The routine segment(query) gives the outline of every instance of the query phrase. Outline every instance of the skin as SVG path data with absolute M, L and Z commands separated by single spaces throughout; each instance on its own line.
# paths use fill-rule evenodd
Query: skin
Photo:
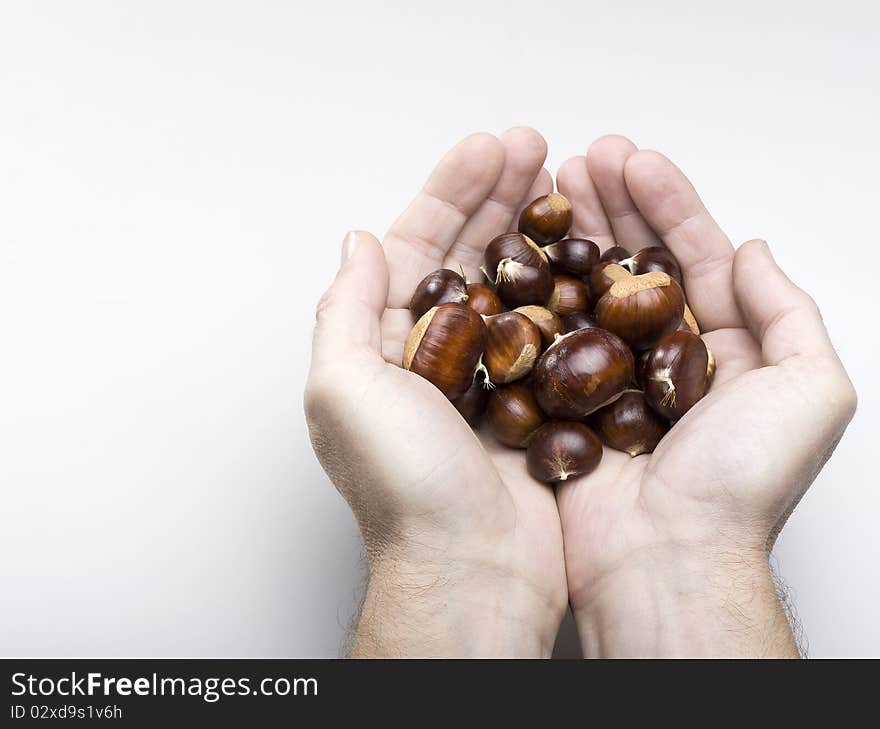
M 657 152 L 639 151 L 625 137 L 604 137 L 560 168 L 556 186 L 575 206 L 572 235 L 594 239 L 603 250 L 617 243 L 633 251 L 648 245 L 667 244 L 682 266 L 689 303 L 719 364 L 712 391 L 677 423 L 653 454 L 633 458 L 607 448 L 598 470 L 553 488 L 535 482 L 525 471 L 524 452 L 503 448 L 484 431 L 473 432 L 434 386 L 399 367 L 404 339 L 413 322 L 406 306 L 420 278 L 440 266 L 463 271 L 476 281 L 484 247 L 494 235 L 513 228 L 521 207 L 554 188 L 544 164 L 547 144 L 534 130 L 516 127 L 498 138 L 483 133 L 466 138 L 450 151 L 381 242 L 360 231 L 345 237 L 341 270 L 319 305 L 305 407 L 314 449 L 331 479 L 352 507 L 363 536 L 370 567 L 368 587 L 352 650 L 355 656 L 549 655 L 567 604 L 571 605 L 586 656 L 797 656 L 797 647 L 770 574 L 769 553 L 781 527 L 838 442 L 856 407 L 856 394 L 831 345 L 816 305 L 781 272 L 763 241 L 750 241 L 735 251 L 680 170 Z

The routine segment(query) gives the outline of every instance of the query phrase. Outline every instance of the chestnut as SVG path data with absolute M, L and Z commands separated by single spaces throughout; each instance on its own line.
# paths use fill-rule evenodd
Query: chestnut
M 635 275 L 656 271 L 664 272 L 676 280 L 683 287 L 683 280 L 680 267 L 674 255 L 664 246 L 651 246 L 642 249 L 629 258 L 619 261 L 620 265 L 626 268 Z
M 485 412 L 487 408 L 489 397 L 489 391 L 481 380 L 475 378 L 470 387 L 460 396 L 451 402 L 470 426 L 475 426 Z
M 652 408 L 661 415 L 671 420 L 678 420 L 697 402 L 705 395 L 708 383 L 709 361 L 708 349 L 701 338 L 688 331 L 675 331 L 659 341 L 648 356 L 643 373 L 645 396 Z
M 563 329 L 564 333 L 569 333 L 580 329 L 596 327 L 597 325 L 592 315 L 583 311 L 568 314 L 562 318 Z
M 402 366 L 430 381 L 451 401 L 459 397 L 471 386 L 488 338 L 487 329 L 481 316 L 464 304 L 448 303 L 430 309 L 418 320 L 405 341 Z
M 552 243 L 563 238 L 571 227 L 573 216 L 571 203 L 563 195 L 556 193 L 550 193 L 531 202 L 522 212 L 519 219 L 518 230 L 541 245 Z
M 583 312 L 590 308 L 591 303 L 588 288 L 582 280 L 573 276 L 565 274 L 558 274 L 553 277 L 554 287 L 547 304 L 547 308 L 561 316 L 563 316 L 577 312 Z
M 683 317 L 682 321 L 679 326 L 679 329 L 691 331 L 694 335 L 700 335 L 701 333 L 699 326 L 689 306 L 685 302 Z
M 716 368 L 716 360 L 713 351 L 707 347 L 708 356 L 707 369 L 707 378 L 706 391 L 708 391 L 714 379 Z
M 472 283 L 467 285 L 467 305 L 478 313 L 484 316 L 490 316 L 502 313 L 504 310 L 503 304 L 493 289 L 488 285 L 481 283 Z
M 563 321 L 557 314 L 544 307 L 535 305 L 529 305 L 516 308 L 515 311 L 528 317 L 537 327 L 541 333 L 542 343 L 544 348 L 549 347 L 558 335 L 563 333 Z
M 644 376 L 646 363 L 650 354 L 650 350 L 646 350 L 635 358 L 634 377 L 634 381 L 638 388 L 644 390 L 645 384 L 645 380 Z
M 630 258 L 630 254 L 628 250 L 620 246 L 612 246 L 602 253 L 600 257 L 600 262 L 607 263 L 613 263 L 618 264 L 623 260 Z
M 467 284 L 460 274 L 448 269 L 438 269 L 429 274 L 418 284 L 412 297 L 409 308 L 414 316 L 418 319 L 432 307 L 445 303 L 465 303 L 468 299 Z
M 511 311 L 487 318 L 486 325 L 488 336 L 482 362 L 488 372 L 489 386 L 507 383 L 520 379 L 530 372 L 541 350 L 541 334 L 537 326 L 526 316 L 515 311 Z
M 669 423 L 654 411 L 648 404 L 643 393 L 638 390 L 627 390 L 617 400 L 594 413 L 591 420 L 596 430 L 604 442 L 612 448 L 628 453 L 631 457 L 652 452 L 669 429 Z
M 596 304 L 594 314 L 598 324 L 621 337 L 628 345 L 637 350 L 651 348 L 659 339 L 676 330 L 683 317 L 684 305 L 684 295 L 678 283 L 665 272 L 651 272 L 644 274 L 627 277 L 615 282 Z
M 597 300 L 601 298 L 616 281 L 629 277 L 632 275 L 628 270 L 617 264 L 610 263 L 606 264 L 599 263 L 589 275 L 589 283 L 592 294 Z
M 502 302 L 510 308 L 515 308 L 527 305 L 545 305 L 550 297 L 554 288 L 554 279 L 548 267 L 542 268 L 522 264 L 510 259 L 505 259 L 499 264 L 496 291 Z
M 543 411 L 553 418 L 581 418 L 616 399 L 632 383 L 634 363 L 632 352 L 619 337 L 601 328 L 595 327 L 576 331 L 560 336 L 545 352 L 534 367 L 533 386 L 536 400 Z
M 526 465 L 531 476 L 537 480 L 546 483 L 554 483 L 566 480 L 570 477 L 587 474 L 593 471 L 600 463 L 603 451 L 601 442 L 593 431 L 583 423 L 567 421 L 551 421 L 540 427 L 532 436 L 526 452 Z
M 503 262 L 510 260 L 523 265 L 539 268 L 549 268 L 549 261 L 544 251 L 531 239 L 520 233 L 513 232 L 499 235 L 490 241 L 484 254 L 484 261 L 483 272 L 492 283 L 496 283 L 498 279 L 499 267 Z
M 593 267 L 598 263 L 600 254 L 597 244 L 590 240 L 574 238 L 567 238 L 547 246 L 543 249 L 551 263 L 564 269 L 573 274 L 585 275 L 590 273 Z
M 502 386 L 492 391 L 489 397 L 486 415 L 490 429 L 497 441 L 510 448 L 526 448 L 532 435 L 546 420 L 537 403 L 529 385 L 522 382 L 517 382 Z

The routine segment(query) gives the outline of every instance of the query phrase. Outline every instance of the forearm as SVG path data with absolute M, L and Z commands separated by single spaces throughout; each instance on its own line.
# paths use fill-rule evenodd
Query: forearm
M 515 580 L 470 566 L 454 566 L 384 560 L 372 565 L 365 598 L 352 646 L 352 657 L 549 657 L 561 616 L 557 616 L 535 596 L 531 587 Z
M 675 554 L 655 555 L 622 567 L 595 586 L 591 599 L 574 611 L 583 649 L 588 657 L 800 657 L 785 609 L 780 600 L 766 557 L 726 553 L 712 557 L 677 550 Z

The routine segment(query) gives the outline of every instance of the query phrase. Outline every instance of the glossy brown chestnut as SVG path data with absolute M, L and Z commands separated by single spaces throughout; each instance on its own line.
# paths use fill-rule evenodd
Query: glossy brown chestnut
M 489 397 L 489 390 L 485 387 L 481 378 L 477 377 L 468 389 L 460 396 L 451 402 L 468 424 L 473 427 L 477 424 L 487 408 Z
M 691 310 L 687 304 L 685 304 L 682 322 L 681 323 L 678 328 L 682 330 L 687 330 L 696 335 L 700 335 L 701 333 L 699 326 Z
M 619 337 L 603 329 L 597 327 L 577 330 L 559 337 L 544 353 L 534 368 L 533 385 L 536 400 L 543 411 L 553 418 L 581 418 L 616 399 L 623 391 L 631 386 L 634 364 L 632 352 Z
M 464 303 L 468 301 L 467 285 L 464 278 L 460 274 L 448 269 L 438 269 L 427 275 L 417 286 L 410 302 L 410 310 L 415 317 L 419 318 L 432 307 L 445 303 Z
M 596 304 L 594 315 L 598 324 L 621 337 L 631 347 L 637 350 L 651 348 L 664 336 L 676 330 L 683 317 L 684 305 L 684 295 L 678 283 L 665 272 L 651 272 L 646 274 L 627 277 L 615 282 Z
M 676 331 L 660 340 L 651 352 L 645 365 L 644 376 L 645 397 L 652 408 L 661 415 L 671 420 L 678 420 L 697 402 L 705 395 L 708 383 L 709 353 L 701 338 L 688 331 Z
M 504 312 L 503 304 L 493 289 L 487 285 L 482 283 L 472 283 L 467 285 L 467 305 L 479 314 L 486 316 L 492 316 Z
M 532 435 L 546 420 L 535 399 L 530 386 L 522 382 L 517 382 L 502 386 L 491 392 L 487 408 L 487 421 L 494 436 L 503 445 L 513 448 L 526 448 Z
M 563 330 L 565 334 L 581 329 L 597 327 L 595 320 L 591 314 L 584 312 L 575 312 L 562 317 Z
M 464 394 L 473 383 L 475 372 L 485 348 L 488 336 L 486 327 L 481 316 L 464 304 L 448 303 L 430 309 L 418 320 L 405 340 L 402 367 L 416 373 L 433 383 L 448 399 L 453 400 Z
M 549 261 L 543 250 L 530 238 L 520 233 L 512 232 L 499 235 L 488 244 L 484 256 L 483 274 L 494 284 L 498 278 L 498 269 L 502 262 L 509 260 L 528 266 L 549 269 Z
M 544 247 L 544 252 L 553 264 L 564 269 L 570 273 L 580 275 L 589 274 L 593 267 L 598 263 L 600 254 L 597 244 L 590 240 L 574 238 L 567 238 Z
M 555 274 L 554 279 L 554 287 L 547 304 L 547 308 L 561 316 L 563 316 L 577 312 L 584 312 L 589 308 L 591 303 L 587 286 L 581 279 L 565 274 Z
M 716 370 L 716 359 L 712 350 L 707 347 L 708 356 L 707 371 L 707 380 L 706 389 L 707 393 L 713 382 Z
M 589 283 L 592 296 L 598 301 L 616 281 L 626 278 L 631 277 L 631 273 L 626 269 L 616 264 L 611 263 L 607 264 L 600 263 L 594 268 L 589 277 Z
M 671 252 L 665 246 L 650 246 L 642 249 L 631 257 L 618 262 L 635 275 L 658 271 L 666 273 L 677 281 L 683 287 L 683 280 L 680 266 Z
M 563 323 L 561 318 L 556 314 L 545 307 L 533 305 L 518 307 L 515 311 L 528 317 L 538 328 L 541 334 L 543 348 L 550 346 L 558 335 L 563 333 Z
M 511 259 L 506 259 L 498 265 L 498 276 L 496 284 L 496 291 L 502 302 L 510 308 L 515 308 L 527 305 L 545 306 L 553 291 L 555 279 L 548 268 L 539 268 L 521 264 Z
M 605 443 L 614 449 L 626 452 L 632 457 L 652 452 L 669 429 L 669 423 L 654 411 L 648 404 L 643 393 L 638 390 L 626 390 L 616 401 L 594 413 L 591 420 L 597 432 Z
M 650 355 L 650 350 L 642 352 L 635 358 L 634 380 L 639 389 L 644 390 L 645 384 L 645 377 L 644 379 L 645 368 L 648 358 Z
M 563 421 L 551 421 L 542 426 L 533 435 L 526 451 L 526 464 L 530 475 L 537 480 L 546 483 L 554 483 L 566 480 L 571 477 L 590 473 L 600 464 L 603 451 L 601 442 L 593 431 L 587 426 L 579 422 Z
M 620 246 L 613 246 L 602 253 L 599 260 L 604 263 L 620 263 L 620 261 L 630 258 L 630 254 L 628 250 Z
M 519 219 L 518 230 L 536 242 L 540 245 L 552 243 L 561 239 L 566 235 L 572 223 L 573 215 L 571 203 L 562 194 L 552 193 L 545 196 L 538 198 L 529 204 L 522 212 Z
M 488 331 L 488 338 L 482 362 L 488 373 L 489 382 L 493 385 L 504 384 L 523 378 L 530 372 L 541 350 L 541 335 L 539 329 L 528 317 L 515 311 L 500 314 L 486 319 L 486 327 Z

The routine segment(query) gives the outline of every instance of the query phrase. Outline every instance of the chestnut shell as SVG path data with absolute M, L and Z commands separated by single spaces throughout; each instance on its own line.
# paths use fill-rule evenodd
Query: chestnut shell
M 575 331 L 558 338 L 543 354 L 534 368 L 533 383 L 536 400 L 543 411 L 553 418 L 581 418 L 611 402 L 630 386 L 633 378 L 634 362 L 632 352 L 619 337 L 603 329 L 597 327 Z
M 513 448 L 526 448 L 532 435 L 547 420 L 538 405 L 529 383 L 516 382 L 500 387 L 490 393 L 486 414 L 490 429 L 496 440 L 506 446 Z
M 468 299 L 467 285 L 464 278 L 460 274 L 448 269 L 438 269 L 428 274 L 417 286 L 410 301 L 410 309 L 413 315 L 418 319 L 432 307 L 445 303 L 465 303 Z
M 556 274 L 554 278 L 554 287 L 547 304 L 547 308 L 561 316 L 563 316 L 577 312 L 584 312 L 591 308 L 590 294 L 587 285 L 580 279 L 574 276 L 565 274 Z
M 635 275 L 639 275 L 657 271 L 666 273 L 677 281 L 683 287 L 683 278 L 680 266 L 677 260 L 670 250 L 664 246 L 650 246 L 640 250 L 628 259 L 619 262 Z
M 643 392 L 636 390 L 628 390 L 612 403 L 596 411 L 591 417 L 591 421 L 603 441 L 612 448 L 628 453 L 631 457 L 652 452 L 669 429 L 669 423 L 651 408 L 647 402 Z
M 571 203 L 562 195 L 558 193 L 551 193 L 533 200 L 522 212 L 518 222 L 518 230 L 529 237 L 540 245 L 552 243 L 561 239 L 566 235 L 572 224 L 573 214 Z
M 664 336 L 676 330 L 682 320 L 684 309 L 684 294 L 676 281 L 663 272 L 652 272 L 647 274 L 625 278 L 614 283 L 596 304 L 594 314 L 598 324 L 621 337 L 629 346 L 637 350 L 650 348 Z
M 554 286 L 554 279 L 548 267 L 542 268 L 525 265 L 512 260 L 506 260 L 499 266 L 496 287 L 497 293 L 502 302 L 510 308 L 515 308 L 527 305 L 537 305 L 544 306 L 552 294 Z
M 551 345 L 557 336 L 563 333 L 563 320 L 555 313 L 545 307 L 534 305 L 519 307 L 514 311 L 521 313 L 529 318 L 538 328 L 541 334 L 542 344 L 545 349 Z
M 620 246 L 612 246 L 602 253 L 599 260 L 604 263 L 620 263 L 620 261 L 630 258 L 630 254 L 628 250 Z
M 643 374 L 645 395 L 648 402 L 657 413 L 671 420 L 678 420 L 705 395 L 709 384 L 709 365 L 710 359 L 707 347 L 701 338 L 688 331 L 680 330 L 666 336 L 652 349 L 646 361 Z
M 486 346 L 483 356 L 483 363 L 488 373 L 490 382 L 497 385 L 511 382 L 525 377 L 531 370 L 541 351 L 541 333 L 537 326 L 525 315 L 515 311 L 500 314 L 487 319 L 486 324 L 488 334 Z
M 472 283 L 467 285 L 467 294 L 468 296 L 467 305 L 478 313 L 484 316 L 490 316 L 502 313 L 504 310 L 503 304 L 493 289 L 486 284 L 480 283 Z
M 410 332 L 405 342 L 402 367 L 418 374 L 433 384 L 450 400 L 454 400 L 464 394 L 472 384 L 478 363 L 485 349 L 488 335 L 482 317 L 464 304 L 448 303 L 432 308 L 421 317 Z
M 566 480 L 570 477 L 588 474 L 599 465 L 603 453 L 602 444 L 594 432 L 586 424 L 570 421 L 551 421 L 540 427 L 532 436 L 526 452 L 526 464 L 530 475 L 537 480 L 546 483 L 555 483 Z
M 489 399 L 489 391 L 484 385 L 480 378 L 475 378 L 470 387 L 460 396 L 451 402 L 470 426 L 475 426 L 486 411 Z
M 562 319 L 564 333 L 569 333 L 581 329 L 594 327 L 598 326 L 593 316 L 586 312 L 582 311 L 572 313 L 565 316 Z
M 543 250 L 531 239 L 522 233 L 510 232 L 495 237 L 488 245 L 485 251 L 483 272 L 492 283 L 496 283 L 498 278 L 498 267 L 501 262 L 508 259 L 520 264 L 549 270 L 549 261 Z
M 604 264 L 600 262 L 592 271 L 589 276 L 589 285 L 592 296 L 597 300 L 601 298 L 611 287 L 616 281 L 632 276 L 629 270 L 617 264 L 608 263 Z
M 564 269 L 570 273 L 578 275 L 588 275 L 592 269 L 599 261 L 600 253 L 597 244 L 587 239 L 567 238 L 546 246 L 544 250 L 551 263 Z

